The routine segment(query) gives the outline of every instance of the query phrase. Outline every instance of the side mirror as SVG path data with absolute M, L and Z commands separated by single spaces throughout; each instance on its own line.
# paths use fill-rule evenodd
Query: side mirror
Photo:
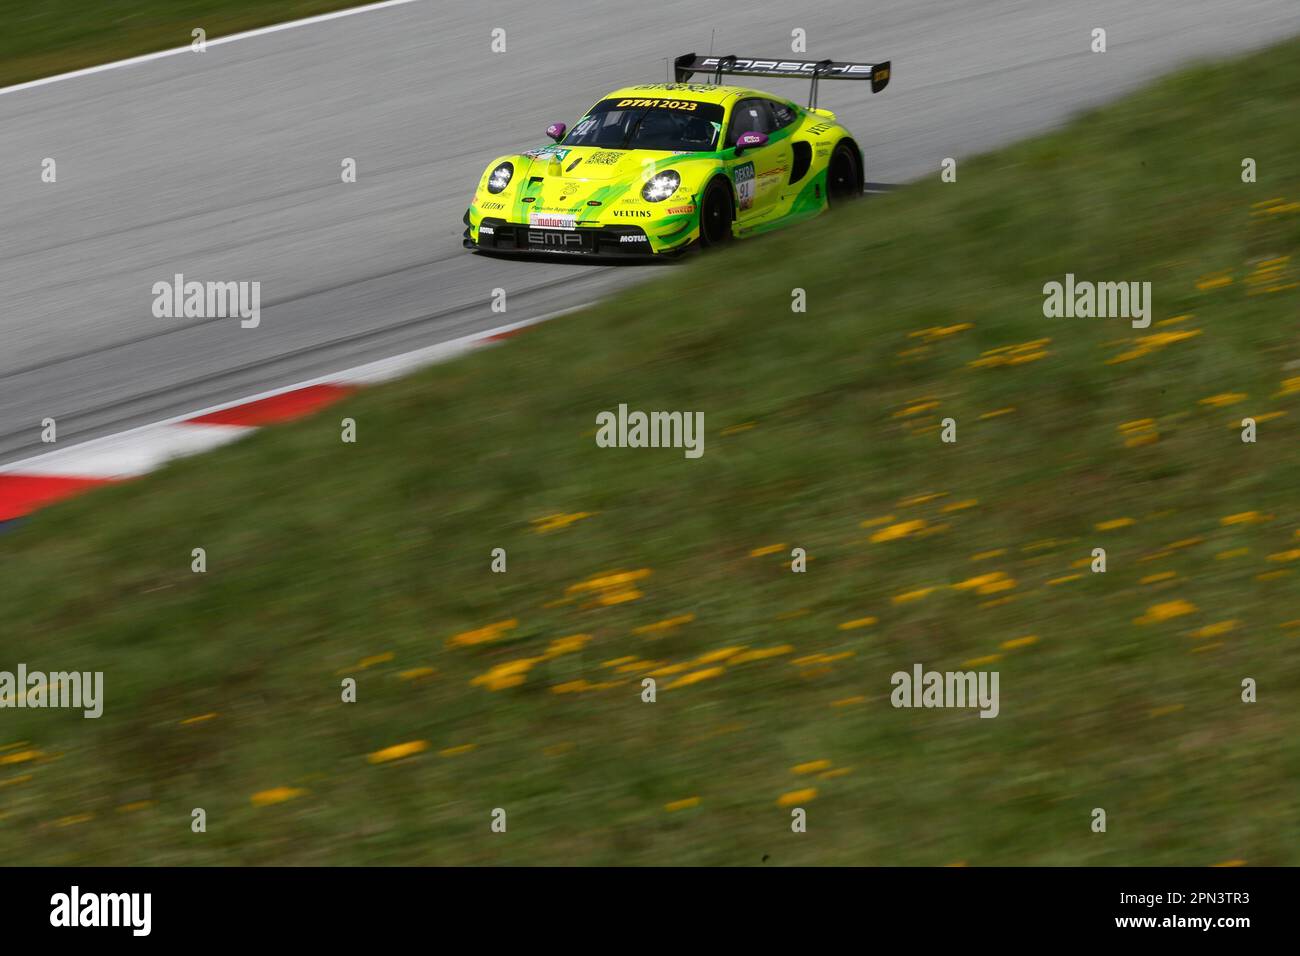
M 546 135 L 557 143 L 562 140 L 565 135 L 567 128 L 565 123 L 555 123 L 547 127 Z
M 747 149 L 764 146 L 768 142 L 768 138 L 767 134 L 759 132 L 744 132 L 738 138 L 736 144 L 736 155 L 739 156 Z

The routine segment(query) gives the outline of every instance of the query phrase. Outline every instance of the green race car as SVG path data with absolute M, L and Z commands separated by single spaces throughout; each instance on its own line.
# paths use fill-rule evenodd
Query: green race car
M 862 195 L 865 168 L 861 148 L 830 110 L 816 108 L 817 84 L 822 79 L 868 80 L 876 93 L 889 82 L 890 64 L 683 55 L 675 60 L 675 82 L 633 86 L 614 91 L 594 105 L 571 130 L 559 122 L 546 130 L 555 143 L 495 160 L 485 169 L 464 219 L 466 248 L 497 251 L 622 256 L 674 255 L 694 246 L 710 247 L 809 218 L 837 203 Z M 757 90 L 721 85 L 723 75 L 808 78 L 813 84 L 808 108 Z M 713 73 L 712 84 L 689 83 L 692 74 Z

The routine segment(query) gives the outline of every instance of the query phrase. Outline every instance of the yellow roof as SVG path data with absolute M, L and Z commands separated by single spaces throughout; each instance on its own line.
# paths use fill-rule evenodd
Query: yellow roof
M 785 98 L 743 87 L 697 83 L 668 83 L 663 82 L 624 87 L 609 93 L 601 99 L 626 98 L 644 98 L 675 99 L 720 104 L 724 105 L 733 99 L 742 96 L 761 96 L 785 101 Z

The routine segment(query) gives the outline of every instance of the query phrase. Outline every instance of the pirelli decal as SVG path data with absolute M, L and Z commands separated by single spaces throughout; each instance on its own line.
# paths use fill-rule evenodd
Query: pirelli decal
M 655 107 L 667 109 L 692 111 L 697 109 L 699 103 L 692 101 L 688 101 L 664 99 L 632 98 L 619 100 L 615 108 L 632 108 Z

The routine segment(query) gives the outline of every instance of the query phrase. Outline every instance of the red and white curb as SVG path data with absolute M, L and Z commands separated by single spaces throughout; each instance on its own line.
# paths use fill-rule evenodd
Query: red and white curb
M 174 459 L 208 451 L 236 440 L 263 426 L 301 418 L 336 402 L 361 388 L 394 379 L 423 367 L 450 360 L 502 340 L 528 327 L 586 306 L 579 306 L 477 333 L 328 375 L 53 451 L 18 462 L 0 466 L 0 523 L 20 518 L 40 508 L 103 485 L 137 478 Z

